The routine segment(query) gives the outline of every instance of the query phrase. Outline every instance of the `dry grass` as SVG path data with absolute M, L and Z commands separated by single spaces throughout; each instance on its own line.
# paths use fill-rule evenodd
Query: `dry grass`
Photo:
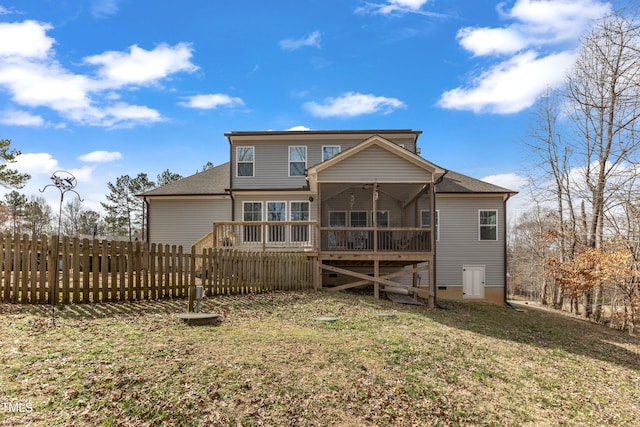
M 366 296 L 308 291 L 233 297 L 218 297 L 207 300 L 204 309 L 225 315 L 220 326 L 188 327 L 174 317 L 186 308 L 186 301 L 170 301 L 69 306 L 58 312 L 57 326 L 52 328 L 49 306 L 0 305 L 0 426 L 25 425 L 143 426 L 148 425 L 204 426 L 409 425 L 635 425 L 640 417 L 640 339 L 552 312 L 527 307 L 525 312 L 483 304 L 452 305 L 449 310 L 404 306 Z M 13 412 L 2 409 L 5 402 L 29 404 L 32 412 Z M 322 323 L 313 319 L 325 315 L 340 317 L 336 323 Z M 397 314 L 392 318 L 376 317 L 381 312 Z

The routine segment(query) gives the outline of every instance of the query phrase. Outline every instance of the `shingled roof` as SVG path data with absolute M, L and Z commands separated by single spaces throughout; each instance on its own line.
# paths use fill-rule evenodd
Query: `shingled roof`
M 153 196 L 169 196 L 192 195 L 219 195 L 228 194 L 227 190 L 230 185 L 230 164 L 228 162 L 220 165 L 157 188 L 138 195 L 146 197 Z
M 444 176 L 441 182 L 436 185 L 436 193 L 442 194 L 447 193 L 506 193 L 514 196 L 517 192 L 492 184 L 452 171 L 448 171 Z
M 227 190 L 230 186 L 230 163 L 228 162 L 218 166 L 146 192 L 138 195 L 143 197 L 158 196 L 212 195 L 219 195 L 228 194 Z M 517 192 L 492 184 L 452 171 L 448 171 L 444 176 L 441 182 L 436 185 L 436 192 L 440 194 L 451 193 L 495 193 L 515 195 Z

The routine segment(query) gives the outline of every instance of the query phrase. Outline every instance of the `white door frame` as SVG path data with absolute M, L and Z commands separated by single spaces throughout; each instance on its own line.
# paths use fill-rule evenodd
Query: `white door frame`
M 485 289 L 485 265 L 463 265 L 463 299 L 484 299 Z

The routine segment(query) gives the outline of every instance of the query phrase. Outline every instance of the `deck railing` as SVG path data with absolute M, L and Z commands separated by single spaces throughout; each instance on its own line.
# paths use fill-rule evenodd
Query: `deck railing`
M 431 252 L 431 230 L 427 228 L 413 228 L 391 227 L 374 229 L 370 227 L 353 228 L 349 227 L 320 227 L 321 251 L 355 251 L 378 252 Z
M 425 228 L 389 227 L 375 229 L 371 227 L 319 227 L 319 242 L 317 237 L 318 230 L 317 223 L 312 221 L 237 222 L 218 222 L 214 224 L 213 243 L 213 248 L 233 248 L 249 250 L 271 250 L 278 249 L 312 251 L 318 250 L 318 246 L 321 251 L 340 251 L 351 252 L 355 251 L 376 252 L 432 252 L 431 237 L 431 229 Z
M 316 250 L 316 236 L 317 224 L 313 221 L 266 221 L 262 222 L 218 222 L 214 224 L 214 247 L 221 248 L 233 248 L 258 250 L 275 249 L 300 250 L 311 251 Z

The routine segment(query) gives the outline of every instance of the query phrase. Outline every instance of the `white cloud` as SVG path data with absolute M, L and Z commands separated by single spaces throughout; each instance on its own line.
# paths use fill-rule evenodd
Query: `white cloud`
M 490 28 L 471 28 L 467 27 L 458 31 L 457 37 L 460 43 L 463 47 L 477 56 L 485 55 L 508 54 L 516 53 L 522 49 L 527 45 L 527 41 L 523 39 L 523 35 L 515 28 L 506 28 L 502 29 Z
M 115 105 L 105 108 L 106 118 L 102 121 L 109 126 L 128 126 L 134 123 L 151 123 L 165 121 L 165 120 L 157 110 L 144 106 L 131 105 L 124 103 L 117 103 Z
M 352 117 L 367 114 L 375 113 L 381 111 L 386 114 L 400 108 L 406 108 L 406 105 L 398 99 L 351 92 L 348 92 L 337 98 L 327 98 L 322 105 L 315 102 L 307 102 L 302 106 L 313 115 L 317 117 L 325 118 L 330 117 Z
M 222 106 L 231 108 L 244 105 L 243 99 L 236 97 L 232 97 L 225 94 L 204 94 L 192 96 L 187 98 L 188 101 L 179 103 L 179 105 L 192 108 L 205 109 L 214 109 Z
M 575 58 L 573 52 L 563 52 L 539 58 L 535 52 L 529 51 L 497 64 L 474 79 L 470 87 L 453 89 L 444 93 L 438 102 L 439 106 L 449 109 L 472 111 L 476 113 L 488 113 L 507 114 L 516 113 L 533 105 L 538 96 L 550 87 L 554 88 L 559 86 L 564 79 L 566 70 L 573 64 Z
M 41 117 L 25 111 L 23 107 L 50 109 L 68 121 L 88 126 L 121 127 L 152 123 L 167 120 L 156 110 L 147 106 L 131 105 L 120 101 L 122 90 L 144 86 L 154 85 L 178 72 L 193 72 L 199 68 L 191 63 L 192 49 L 188 43 L 179 43 L 173 46 L 161 44 L 149 51 L 134 45 L 126 52 L 111 51 L 85 58 L 83 63 L 97 66 L 97 75 L 77 74 L 68 70 L 56 60 L 52 46 L 56 41 L 45 34 L 53 28 L 50 24 L 33 21 L 25 21 L 21 23 L 0 24 L 0 90 L 6 90 L 13 104 L 7 107 L 5 111 L 21 111 L 12 116 L 5 113 L 1 119 L 6 124 L 9 117 L 13 117 L 13 124 L 37 126 L 45 124 Z M 62 122 L 56 127 L 65 127 L 66 123 Z
M 24 111 L 14 110 L 11 109 L 0 112 L 0 123 L 10 126 L 23 126 L 40 127 L 45 125 L 44 119 L 39 115 L 33 115 L 28 112 Z
M 444 108 L 505 114 L 518 112 L 532 105 L 539 96 L 549 87 L 556 87 L 563 81 L 567 72 L 575 60 L 574 51 L 578 46 L 580 37 L 590 28 L 594 20 L 610 12 L 611 4 L 600 0 L 517 0 L 511 9 L 504 9 L 505 3 L 498 5 L 498 12 L 502 18 L 511 22 L 502 28 L 463 28 L 458 31 L 457 38 L 461 46 L 476 56 L 508 56 L 491 65 L 466 85 L 444 92 L 437 104 Z
M 285 39 L 280 41 L 279 44 L 282 49 L 289 50 L 296 50 L 302 47 L 307 47 L 307 46 L 320 48 L 320 41 L 321 35 L 319 31 L 314 31 L 306 37 L 301 39 Z
M 298 126 L 296 126 L 286 129 L 286 131 L 309 131 L 310 129 L 310 128 L 300 125 Z
M 85 162 L 100 163 L 104 163 L 111 162 L 117 160 L 122 159 L 123 155 L 119 152 L 111 152 L 102 150 L 98 150 L 79 156 L 78 160 Z
M 72 168 L 68 171 L 74 175 L 78 183 L 85 182 L 90 182 L 92 179 L 92 174 L 95 169 L 95 166 L 84 166 L 80 168 Z
M 97 85 L 107 88 L 117 88 L 128 85 L 149 85 L 178 72 L 194 72 L 199 68 L 191 63 L 192 49 L 188 43 L 180 43 L 175 46 L 170 46 L 166 44 L 161 44 L 152 50 L 146 50 L 134 45 L 130 47 L 129 52 L 110 51 L 97 55 L 84 58 L 84 63 L 100 66 L 98 73 L 101 78 Z
M 49 53 L 55 40 L 45 34 L 47 31 L 53 28 L 50 24 L 40 23 L 30 20 L 17 23 L 0 23 L 0 57 L 46 58 Z
M 90 7 L 92 16 L 99 18 L 105 18 L 116 15 L 118 11 L 118 0 L 94 0 Z
M 64 69 L 54 62 L 47 63 L 27 61 L 19 58 L 7 60 L 0 64 L 0 85 L 7 87 L 12 94 L 14 101 L 23 106 L 36 107 L 47 107 L 60 112 L 71 110 L 88 108 L 90 104 L 87 94 L 90 84 L 89 80 L 83 76 L 73 74 Z
M 501 187 L 507 189 L 515 191 L 519 191 L 526 187 L 529 183 L 529 178 L 515 173 L 506 173 L 504 174 L 497 174 L 488 176 L 480 179 L 481 180 Z
M 0 6 L 0 15 L 9 14 L 12 12 L 7 8 L 3 6 Z
M 589 27 L 591 22 L 611 12 L 611 3 L 598 0 L 518 0 L 510 11 L 505 12 L 507 16 L 520 22 L 526 28 L 528 32 L 547 41 L 573 40 L 581 36 L 585 29 Z
M 11 163 L 11 167 L 22 173 L 27 173 L 34 177 L 50 174 L 58 168 L 58 162 L 48 153 L 27 153 L 16 156 L 15 163 Z
M 435 17 L 444 17 L 445 15 L 423 10 L 423 6 L 430 2 L 428 0 L 388 0 L 383 3 L 372 3 L 366 2 L 364 6 L 356 8 L 355 13 L 388 15 L 393 15 L 407 13 L 413 13 Z

